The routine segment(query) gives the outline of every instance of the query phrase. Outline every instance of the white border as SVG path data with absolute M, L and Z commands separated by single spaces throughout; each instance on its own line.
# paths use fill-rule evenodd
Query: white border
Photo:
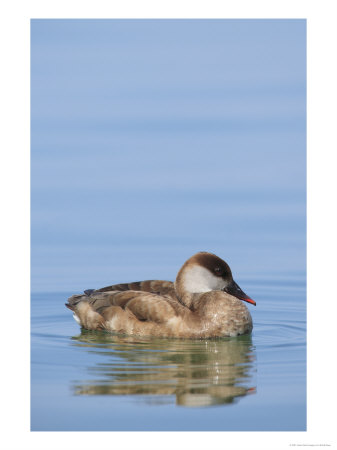
M 2 277 L 2 366 L 1 375 L 2 396 L 1 447 L 7 450 L 43 450 L 113 448 L 121 445 L 125 448 L 167 449 L 172 447 L 201 449 L 215 445 L 228 450 L 245 449 L 274 450 L 288 448 L 290 444 L 315 445 L 329 444 L 336 449 L 336 348 L 334 339 L 336 327 L 336 232 L 337 228 L 336 211 L 336 155 L 337 151 L 336 132 L 337 117 L 336 108 L 337 2 L 333 0 L 274 0 L 196 1 L 176 0 L 166 1 L 126 0 L 119 2 L 95 0 L 94 2 L 69 0 L 47 1 L 5 1 L 0 5 L 1 79 L 1 187 L 3 216 L 1 221 Z M 215 433 L 70 433 L 44 433 L 30 432 L 29 411 L 29 212 L 29 38 L 31 18 L 110 18 L 306 18 L 308 35 L 308 277 L 308 318 L 309 322 L 308 343 L 308 431 L 300 433 L 273 432 Z

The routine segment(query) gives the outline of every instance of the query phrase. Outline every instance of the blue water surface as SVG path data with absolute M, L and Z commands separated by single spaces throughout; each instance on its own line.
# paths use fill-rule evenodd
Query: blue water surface
M 31 22 L 31 180 L 32 204 L 31 426 L 32 430 L 146 430 L 301 431 L 306 429 L 306 25 L 305 20 L 37 20 Z M 233 339 L 186 341 L 117 336 L 81 331 L 64 304 L 70 294 L 110 284 L 148 279 L 173 279 L 186 258 L 201 250 L 214 252 L 230 264 L 236 281 L 258 304 L 250 308 L 255 326 L 252 335 Z

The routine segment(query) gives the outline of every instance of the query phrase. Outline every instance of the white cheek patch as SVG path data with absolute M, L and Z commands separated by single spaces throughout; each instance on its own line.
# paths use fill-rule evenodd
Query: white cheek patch
M 220 290 L 225 287 L 226 283 L 222 278 L 214 275 L 207 269 L 203 267 L 198 265 L 194 265 L 194 266 L 186 268 L 184 272 L 183 283 L 184 288 L 187 292 L 194 293 L 199 293 L 208 292 L 214 290 Z

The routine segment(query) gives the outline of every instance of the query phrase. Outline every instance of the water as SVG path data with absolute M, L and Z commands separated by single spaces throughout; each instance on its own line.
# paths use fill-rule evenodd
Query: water
M 33 20 L 31 49 L 32 147 L 31 371 L 31 430 L 42 431 L 112 430 L 299 431 L 306 430 L 306 57 L 305 21 L 301 20 Z M 254 324 L 253 335 L 236 338 L 198 341 L 142 338 L 81 331 L 64 305 L 68 296 L 90 288 L 145 279 L 173 279 L 184 261 L 198 251 L 211 251 L 228 262 L 240 287 L 257 302 L 256 308 L 250 306 Z
M 69 293 L 40 293 L 32 296 L 32 430 L 62 431 L 97 430 L 149 430 L 168 431 L 172 430 L 243 431 L 306 430 L 306 353 L 305 290 L 304 279 L 299 279 L 274 281 L 249 286 L 258 300 L 258 307 L 253 309 L 254 329 L 252 335 L 233 338 L 194 340 L 162 339 L 113 335 L 103 332 L 81 331 L 63 304 Z

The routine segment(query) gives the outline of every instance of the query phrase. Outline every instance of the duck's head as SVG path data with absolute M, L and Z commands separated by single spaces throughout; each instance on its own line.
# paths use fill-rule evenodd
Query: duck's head
M 223 291 L 239 299 L 247 302 L 256 305 L 256 302 L 243 292 L 233 278 L 231 270 L 228 264 L 216 255 L 206 252 L 199 252 L 186 261 L 178 273 L 175 284 L 178 295 L 182 300 L 187 294 L 202 293 L 217 290 Z

